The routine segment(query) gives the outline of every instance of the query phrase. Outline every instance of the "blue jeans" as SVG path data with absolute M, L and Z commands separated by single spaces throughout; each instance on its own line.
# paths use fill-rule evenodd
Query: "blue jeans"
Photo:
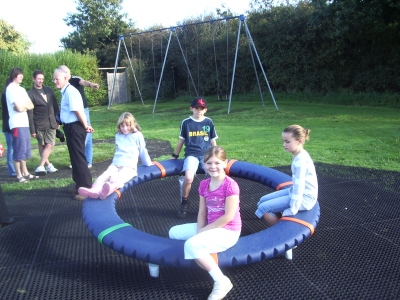
M 275 213 L 282 212 L 286 209 L 290 207 L 290 202 L 289 189 L 284 189 L 266 195 L 260 198 L 259 202 L 257 204 L 258 207 L 255 213 L 257 217 L 261 218 L 266 213 L 276 216 Z
M 9 176 L 16 176 L 16 174 L 13 162 L 13 156 L 12 137 L 12 133 L 10 132 L 3 132 L 6 140 L 7 150 L 7 164 Z
M 93 157 L 92 138 L 92 133 L 86 133 L 85 144 L 85 156 L 88 164 L 92 164 Z M 90 120 L 89 109 L 90 108 L 84 108 L 84 110 L 87 120 L 88 124 L 91 124 Z

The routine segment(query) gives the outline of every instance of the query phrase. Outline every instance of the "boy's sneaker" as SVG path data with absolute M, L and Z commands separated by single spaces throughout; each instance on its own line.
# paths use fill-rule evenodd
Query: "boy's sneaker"
M 54 165 L 50 163 L 46 168 L 46 171 L 49 173 L 54 173 L 58 171 L 58 169 L 57 169 L 53 166 Z
M 213 289 L 211 293 L 208 298 L 208 300 L 218 300 L 223 299 L 232 288 L 233 286 L 229 278 L 225 276 L 223 280 L 219 282 L 215 282 L 214 285 Z
M 187 210 L 189 209 L 189 202 L 186 204 L 181 204 L 180 207 L 179 212 L 178 210 L 177 217 L 181 219 L 182 219 L 186 218 L 187 214 Z
M 40 166 L 36 168 L 35 173 L 35 174 L 39 176 L 43 176 L 46 175 L 46 170 L 44 166 Z

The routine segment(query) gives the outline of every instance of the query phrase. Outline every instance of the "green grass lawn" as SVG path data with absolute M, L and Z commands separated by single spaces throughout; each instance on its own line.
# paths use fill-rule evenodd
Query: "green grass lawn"
M 290 124 L 298 124 L 311 129 L 310 140 L 306 143 L 305 147 L 315 162 L 319 162 L 336 165 L 400 171 L 400 110 L 396 108 L 361 106 L 350 106 L 301 102 L 276 98 L 279 111 L 277 111 L 270 97 L 265 96 L 265 107 L 256 95 L 252 101 L 247 97 L 233 97 L 229 115 L 228 112 L 228 102 L 209 99 L 209 109 L 206 115 L 214 120 L 218 136 L 217 144 L 225 148 L 229 158 L 250 162 L 271 167 L 291 164 L 291 155 L 285 152 L 282 146 L 281 131 Z M 191 115 L 189 98 L 181 98 L 172 101 L 158 100 L 154 115 L 152 112 L 154 100 L 145 100 L 145 106 L 139 100 L 128 104 L 112 105 L 109 110 L 106 106 L 91 108 L 91 121 L 95 131 L 93 139 L 109 139 L 115 136 L 117 119 L 122 112 L 129 111 L 134 115 L 142 128 L 145 139 L 168 140 L 174 149 L 178 138 L 180 124 L 183 119 Z M 66 145 L 55 147 L 50 160 L 58 167 L 65 167 L 70 164 Z M 94 149 L 94 163 L 106 160 L 113 156 L 114 144 L 95 144 Z M 55 182 L 44 179 L 35 183 L 34 187 L 60 185 L 71 183 L 71 179 Z M 38 164 L 38 152 L 33 148 L 33 156 L 28 162 L 28 168 L 32 173 Z M 22 187 L 27 190 L 31 184 L 21 185 L 11 183 L 7 185 Z M 5 145 L 4 136 L 0 135 L 0 142 Z M 169 155 L 157 160 L 170 159 Z M 1 163 L 5 163 L 4 158 Z

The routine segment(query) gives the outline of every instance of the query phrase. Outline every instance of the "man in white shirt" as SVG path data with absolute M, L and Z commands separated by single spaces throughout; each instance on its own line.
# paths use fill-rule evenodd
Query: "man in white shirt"
M 74 195 L 74 200 L 82 200 L 86 199 L 78 194 L 79 187 L 92 188 L 92 177 L 86 161 L 85 152 L 85 143 L 86 133 L 91 133 L 95 131 L 88 123 L 85 113 L 81 96 L 78 90 L 68 83 L 67 73 L 57 68 L 54 73 L 53 78 L 56 88 L 60 90 L 62 95 L 61 103 L 60 116 L 63 126 L 72 167 L 72 177 L 75 183 L 75 187 L 72 191 Z
M 98 90 L 99 88 L 99 84 L 91 82 L 82 78 L 78 76 L 72 76 L 70 70 L 67 66 L 63 65 L 58 68 L 67 73 L 67 78 L 69 83 L 73 86 L 80 92 L 82 99 L 84 107 L 84 111 L 89 125 L 90 123 L 90 115 L 88 103 L 87 99 L 85 94 L 84 87 L 89 87 L 93 89 Z M 87 161 L 89 169 L 92 167 L 93 157 L 92 134 L 87 132 L 85 142 L 85 154 Z

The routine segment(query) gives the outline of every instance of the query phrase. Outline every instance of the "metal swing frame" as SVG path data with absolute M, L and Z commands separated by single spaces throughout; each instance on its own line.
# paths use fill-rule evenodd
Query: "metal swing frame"
M 257 72 L 254 54 L 256 58 L 266 83 L 275 106 L 276 110 L 279 110 L 260 59 L 255 45 L 246 22 L 244 15 L 239 15 L 241 16 L 228 17 L 221 19 L 188 24 L 168 28 L 158 29 L 157 31 L 169 30 L 169 36 L 160 75 L 152 112 L 154 115 L 157 102 L 158 96 L 162 81 L 166 62 L 168 56 L 172 35 L 174 34 L 176 38 L 190 78 L 197 96 L 198 94 L 196 87 L 188 65 L 187 60 L 175 29 L 184 27 L 214 22 L 217 21 L 227 21 L 231 19 L 239 19 L 239 23 L 233 67 L 229 96 L 228 113 L 229 114 L 231 109 L 232 95 L 234 84 L 236 65 L 238 54 L 240 38 L 241 28 L 244 27 L 245 32 L 248 43 L 252 61 L 263 106 L 265 106 L 259 78 Z M 143 106 L 144 104 L 143 99 L 137 82 L 135 73 L 125 42 L 125 37 L 132 37 L 132 35 L 137 35 L 154 32 L 155 30 L 136 33 L 132 33 L 120 36 L 115 63 L 114 74 L 108 108 L 111 106 L 112 102 L 116 76 L 121 45 L 123 43 L 130 65 L 136 86 L 138 90 Z

